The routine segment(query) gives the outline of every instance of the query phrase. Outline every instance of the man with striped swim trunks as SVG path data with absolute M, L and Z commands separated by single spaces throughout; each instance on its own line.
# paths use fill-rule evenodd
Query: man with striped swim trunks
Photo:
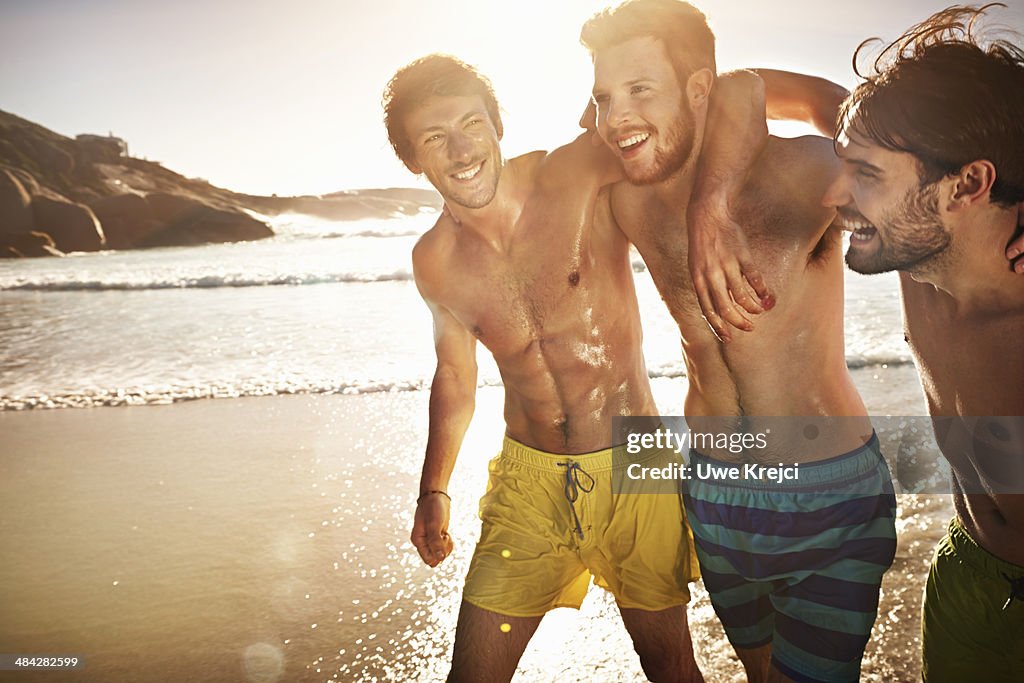
M 755 433 L 767 427 L 764 416 L 783 416 L 766 449 L 739 453 L 712 449 L 702 454 L 724 468 L 799 463 L 800 487 L 732 487 L 711 479 L 699 484 L 689 516 L 700 560 L 712 568 L 706 587 L 750 680 L 855 681 L 876 614 L 880 582 L 895 553 L 894 495 L 865 409 L 846 367 L 843 339 L 843 262 L 835 211 L 821 206 L 821 196 L 839 168 L 830 140 L 824 138 L 766 139 L 735 188 L 727 184 L 705 195 L 727 194 L 779 304 L 752 331 L 723 345 L 701 315 L 697 289 L 687 270 L 689 246 L 687 208 L 692 209 L 701 157 L 717 153 L 704 134 L 709 120 L 708 97 L 716 83 L 714 38 L 701 12 L 679 0 L 633 0 L 594 16 L 582 29 L 581 40 L 593 56 L 598 133 L 620 162 L 627 181 L 611 188 L 611 214 L 641 255 L 680 330 L 689 384 L 684 409 L 690 429 L 708 433 Z M 737 303 L 751 313 L 757 292 L 737 293 Z M 830 595 L 837 584 L 848 589 L 839 596 Z M 718 320 L 712 320 L 723 338 L 729 336 Z M 723 177 L 704 173 L 701 182 Z
M 680 462 L 676 450 L 652 450 L 631 459 L 612 449 L 614 417 L 657 414 L 642 354 L 642 337 L 628 242 L 610 215 L 608 187 L 623 174 L 617 160 L 586 134 L 550 153 L 536 152 L 505 161 L 500 153 L 501 119 L 490 83 L 473 68 L 452 57 L 434 54 L 411 63 L 396 74 L 385 92 L 385 121 L 394 151 L 413 173 L 423 173 L 444 198 L 447 210 L 418 242 L 412 256 L 416 284 L 433 315 L 437 367 L 431 388 L 429 429 L 412 539 L 423 561 L 433 568 L 452 553 L 448 483 L 475 404 L 477 340 L 493 354 L 504 384 L 506 433 L 501 454 L 491 462 L 488 489 L 480 504 L 481 536 L 469 567 L 456 632 L 450 681 L 502 681 L 512 678 L 519 659 L 546 611 L 562 606 L 579 607 L 591 579 L 613 593 L 646 675 L 653 681 L 701 681 L 687 625 L 688 584 L 700 577 L 678 487 L 666 495 L 651 495 L 648 488 L 622 484 L 622 470 L 632 462 L 658 467 Z M 738 110 L 753 113 L 751 91 L 739 80 Z M 715 107 L 730 108 L 725 77 Z

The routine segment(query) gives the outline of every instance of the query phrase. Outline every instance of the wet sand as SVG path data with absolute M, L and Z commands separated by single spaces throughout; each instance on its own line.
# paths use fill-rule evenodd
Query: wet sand
M 497 451 L 502 431 L 500 388 L 479 390 L 477 412 L 452 480 L 454 555 L 434 571 L 422 565 L 408 541 L 427 424 L 427 393 L 410 392 L 339 396 L 295 396 L 199 401 L 161 406 L 0 413 L 0 653 L 82 654 L 87 666 L 79 671 L 0 672 L 3 681 L 438 681 L 446 674 L 463 577 L 479 530 L 476 504 L 485 486 L 487 460 Z M 884 583 L 879 617 L 865 658 L 862 681 L 917 681 L 920 597 L 931 551 L 951 513 L 948 496 L 900 495 L 899 554 Z M 593 588 L 581 611 L 556 610 L 545 619 L 521 662 L 518 681 L 642 681 L 639 663 L 609 595 Z M 699 583 L 689 610 L 696 650 L 708 681 L 741 681 L 742 672 Z M 854 374 L 872 414 L 921 414 L 923 407 L 913 368 L 864 368 Z M 655 394 L 664 414 L 679 414 L 685 380 L 656 380 Z

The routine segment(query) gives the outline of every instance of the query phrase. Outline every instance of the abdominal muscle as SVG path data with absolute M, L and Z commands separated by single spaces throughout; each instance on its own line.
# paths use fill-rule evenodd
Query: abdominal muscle
M 508 436 L 522 443 L 546 452 L 573 454 L 593 452 L 613 446 L 613 418 L 619 416 L 657 414 L 643 361 L 637 353 L 632 359 L 625 354 L 598 365 L 588 363 L 566 349 L 572 345 L 557 339 L 547 339 L 544 344 L 532 343 L 517 363 L 499 363 L 505 389 L 505 416 Z

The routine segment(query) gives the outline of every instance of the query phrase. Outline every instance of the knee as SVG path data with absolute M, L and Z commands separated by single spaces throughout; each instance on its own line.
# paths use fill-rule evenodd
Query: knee
M 638 652 L 642 668 L 647 679 L 654 683 L 703 683 L 703 678 L 697 665 L 692 656 L 686 656 L 685 653 L 660 651 L 661 652 Z

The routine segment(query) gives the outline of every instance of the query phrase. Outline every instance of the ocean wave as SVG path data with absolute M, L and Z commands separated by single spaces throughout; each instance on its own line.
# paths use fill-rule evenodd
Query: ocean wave
M 342 239 L 357 238 L 379 238 L 383 239 L 413 237 L 420 236 L 423 232 L 414 230 L 394 231 L 371 229 L 351 231 L 296 231 L 279 233 L 276 238 L 282 241 L 299 240 Z
M 424 379 L 405 381 L 369 381 L 336 384 L 328 383 L 264 382 L 219 383 L 188 385 L 158 385 L 116 389 L 91 389 L 77 392 L 6 396 L 0 396 L 0 411 L 16 411 L 42 409 L 160 405 L 206 399 L 293 395 L 350 395 L 421 391 L 429 389 L 430 381 Z M 483 381 L 479 386 L 500 386 L 500 382 Z
M 911 366 L 915 363 L 910 356 L 880 354 L 855 357 L 847 357 L 846 362 L 848 369 L 855 370 L 871 367 L 876 367 L 885 368 L 890 367 Z
M 385 231 L 369 229 L 352 232 L 327 233 L 319 236 L 323 238 L 388 238 L 418 236 L 423 233 L 411 230 L 405 231 Z
M 4 396 L 0 394 L 0 411 L 19 411 L 23 410 L 147 405 L 163 405 L 203 399 L 232 398 L 285 395 L 353 395 L 421 391 L 427 391 L 430 386 L 429 378 L 403 381 L 364 381 L 347 383 L 309 382 L 270 382 L 257 380 L 234 383 L 220 383 L 181 385 L 154 385 L 109 389 L 89 389 L 76 392 L 46 393 Z M 848 359 L 848 367 L 855 369 L 912 365 L 912 360 L 895 357 L 887 359 Z M 666 366 L 649 370 L 650 379 L 673 379 L 687 376 L 682 365 L 676 367 Z M 503 386 L 499 379 L 481 381 L 478 387 L 492 387 Z
M 232 288 L 272 286 L 294 286 L 339 283 L 368 283 L 402 281 L 412 281 L 412 273 L 404 268 L 386 273 L 292 274 L 266 277 L 257 277 L 238 275 L 214 275 L 196 278 L 185 277 L 163 280 L 148 280 L 136 281 L 111 279 L 75 280 L 18 281 L 0 286 L 0 291 L 32 291 L 55 292 L 82 291 L 127 291 L 146 290 Z
M 875 355 L 847 356 L 846 363 L 849 370 L 856 370 L 873 367 L 883 368 L 907 366 L 913 365 L 913 359 L 909 356 L 880 353 Z M 662 378 L 679 378 L 687 376 L 684 364 L 660 366 L 648 369 L 648 374 L 651 379 Z

